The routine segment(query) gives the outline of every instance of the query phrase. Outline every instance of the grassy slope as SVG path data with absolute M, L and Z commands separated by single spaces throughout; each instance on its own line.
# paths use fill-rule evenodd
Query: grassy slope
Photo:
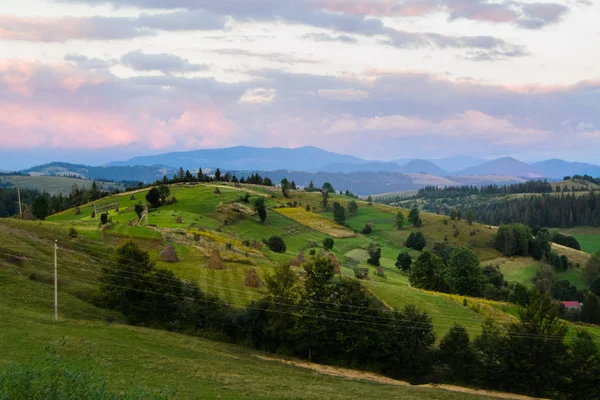
M 574 236 L 580 243 L 583 251 L 589 254 L 595 254 L 600 251 L 600 228 L 596 227 L 579 227 L 570 229 L 560 230 L 561 233 Z
M 184 243 L 174 245 L 182 262 L 174 264 L 158 263 L 163 267 L 171 269 L 184 279 L 196 280 L 205 291 L 217 293 L 225 300 L 235 305 L 241 306 L 260 296 L 259 290 L 243 287 L 243 278 L 251 265 L 263 276 L 278 262 L 287 262 L 299 252 L 307 250 L 311 242 L 321 243 L 327 235 L 302 224 L 306 215 L 330 221 L 334 218 L 331 212 L 323 212 L 319 204 L 321 196 L 317 193 L 291 192 L 291 199 L 284 199 L 279 190 L 252 186 L 236 187 L 220 185 L 221 195 L 213 195 L 214 185 L 175 186 L 170 189 L 179 202 L 150 213 L 149 222 L 162 227 L 195 231 L 200 228 L 213 232 L 218 228 L 228 239 L 243 240 L 259 240 L 274 235 L 281 235 L 287 243 L 286 254 L 276 254 L 263 247 L 264 260 L 253 260 L 253 265 L 247 263 L 226 262 L 226 270 L 213 271 L 206 268 L 207 253 Z M 394 225 L 397 208 L 368 204 L 359 200 L 359 212 L 348 219 L 348 227 L 359 232 L 369 222 L 374 226 L 372 234 L 335 239 L 334 252 L 343 265 L 346 257 L 358 258 L 361 265 L 370 269 L 371 281 L 363 284 L 392 307 L 399 308 L 411 303 L 423 310 L 431 313 L 437 334 L 441 337 L 453 322 L 462 323 L 473 333 L 477 333 L 484 317 L 451 299 L 417 290 L 408 286 L 408 278 L 394 266 L 397 253 L 408 250 L 403 245 L 413 227 L 397 230 Z M 464 221 L 450 221 L 442 216 L 421 213 L 425 225 L 421 228 L 430 242 L 447 239 L 452 245 L 472 245 L 483 260 L 498 257 L 498 253 L 489 247 L 494 232 L 481 225 L 470 226 Z M 153 257 L 157 257 L 162 245 L 173 237 L 144 227 L 129 227 L 126 222 L 135 218 L 132 206 L 143 199 L 144 193 L 137 193 L 132 201 L 129 195 L 116 196 L 96 202 L 98 207 L 118 202 L 120 212 L 109 211 L 114 224 L 102 233 L 103 240 L 119 240 L 126 235 L 146 239 Z M 251 202 L 259 195 L 266 197 L 269 208 L 295 200 L 300 204 L 294 211 L 302 211 L 300 216 L 294 215 L 294 219 L 286 217 L 291 209 L 283 208 L 275 210 L 269 209 L 266 224 L 261 224 L 255 216 L 224 226 L 216 210 L 219 204 L 237 201 L 245 191 L 252 193 Z M 97 220 L 91 220 L 92 206 L 81 207 L 81 214 L 76 216 L 73 210 L 49 218 L 65 228 L 72 225 L 80 229 L 97 230 Z M 364 249 L 373 240 L 382 246 L 382 265 L 386 278 L 375 277 L 375 268 L 367 265 Z M 350 198 L 333 194 L 329 203 L 337 201 L 346 206 Z M 352 270 L 345 265 L 341 272 L 347 276 L 353 276 Z M 314 211 L 309 214 L 303 210 L 308 203 Z M 182 218 L 182 224 L 175 223 L 178 216 Z M 410 250 L 412 256 L 418 256 L 418 252 Z M 403 210 L 406 216 L 409 210 Z
M 58 195 L 61 193 L 65 195 L 70 193 L 73 185 L 75 184 L 79 187 L 91 187 L 93 181 L 67 177 L 53 176 L 1 176 L 0 180 L 10 182 L 16 186 L 17 181 L 22 188 L 33 189 L 37 189 L 41 191 L 45 191 L 52 195 Z M 119 187 L 119 183 L 98 182 L 100 189 L 108 190 L 109 187 Z
M 0 270 L 0 356 L 0 366 L 7 363 L 27 361 L 38 356 L 47 344 L 54 343 L 62 354 L 75 355 L 92 355 L 107 375 L 112 389 L 120 390 L 136 382 L 156 391 L 165 386 L 178 390 L 177 398 L 185 399 L 208 398 L 237 399 L 343 399 L 353 397 L 372 398 L 423 399 L 443 399 L 484 398 L 479 396 L 448 392 L 440 389 L 405 387 L 353 380 L 316 373 L 312 371 L 258 358 L 259 353 L 237 346 L 160 331 L 93 321 L 76 320 L 64 318 L 102 318 L 104 312 L 86 304 L 66 293 L 60 294 L 61 320 L 58 324 L 52 321 L 52 292 L 50 287 L 5 270 Z

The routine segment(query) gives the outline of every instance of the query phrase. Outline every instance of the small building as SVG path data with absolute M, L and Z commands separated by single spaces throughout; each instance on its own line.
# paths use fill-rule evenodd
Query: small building
M 561 303 L 567 311 L 570 310 L 578 310 L 582 307 L 582 303 L 580 303 L 577 301 L 562 301 Z

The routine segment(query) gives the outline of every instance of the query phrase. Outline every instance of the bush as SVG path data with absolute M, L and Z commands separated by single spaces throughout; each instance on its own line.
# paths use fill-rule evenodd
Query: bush
M 369 270 L 366 268 L 354 268 L 354 274 L 357 279 L 366 280 L 368 279 Z
M 100 217 L 101 223 L 102 225 L 106 225 L 108 222 L 108 214 L 106 213 L 102 213 Z
M 415 250 L 420 251 L 426 246 L 426 239 L 424 235 L 421 231 L 413 231 L 415 232 L 411 232 L 407 240 L 406 245 L 409 248 L 411 248 Z
M 369 257 L 367 261 L 368 264 L 375 266 L 379 266 L 380 264 L 381 252 L 381 248 L 376 248 L 369 250 Z
M 69 237 L 74 239 L 78 237 L 78 233 L 76 229 L 73 227 L 71 227 L 69 231 Z
M 331 250 L 334 246 L 334 240 L 331 238 L 325 238 L 322 243 L 323 244 L 323 248 L 327 251 Z
M 407 252 L 403 252 L 398 254 L 397 260 L 395 264 L 395 266 L 405 272 L 409 270 L 412 264 L 412 258 Z
M 267 245 L 271 251 L 278 253 L 284 253 L 286 250 L 286 245 L 283 239 L 279 236 L 271 236 L 267 241 Z
M 152 188 L 146 195 L 146 199 L 149 204 L 150 204 L 152 208 L 156 208 L 160 207 L 161 203 L 161 194 L 158 188 Z
M 582 250 L 580 244 L 575 237 L 561 234 L 559 232 L 555 232 L 552 236 L 552 242 L 568 247 L 578 250 Z
M 362 231 L 363 234 L 368 234 L 372 233 L 372 228 L 370 224 L 366 224 Z

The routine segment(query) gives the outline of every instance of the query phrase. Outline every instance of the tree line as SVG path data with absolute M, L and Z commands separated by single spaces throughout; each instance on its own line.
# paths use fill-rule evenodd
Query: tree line
M 355 280 L 338 275 L 330 260 L 317 254 L 302 264 L 300 272 L 286 264 L 281 264 L 264 278 L 263 297 L 242 309 L 235 309 L 215 296 L 205 294 L 193 283 L 182 281 L 169 271 L 157 268 L 151 261 L 148 254 L 131 241 L 118 248 L 114 265 L 102 269 L 99 304 L 120 311 L 132 323 L 194 335 L 214 337 L 266 351 L 294 356 L 321 363 L 350 366 L 416 382 L 445 382 L 554 398 L 595 399 L 600 395 L 597 383 L 600 366 L 599 350 L 589 333 L 581 330 L 570 344 L 565 341 L 567 329 L 559 317 L 559 309 L 548 296 L 536 292 L 532 294 L 527 306 L 519 310 L 519 322 L 502 327 L 490 319 L 483 324 L 481 335 L 472 340 L 466 329 L 455 324 L 437 345 L 431 317 L 410 304 L 401 310 L 391 310 Z M 465 259 L 462 251 L 453 253 L 455 259 Z
M 472 211 L 475 219 L 479 222 L 492 225 L 498 225 L 502 223 L 521 223 L 533 227 L 538 226 L 560 228 L 569 228 L 579 226 L 600 226 L 600 200 L 594 191 L 587 194 L 578 195 L 572 194 L 531 196 L 519 198 L 514 198 L 473 207 Z

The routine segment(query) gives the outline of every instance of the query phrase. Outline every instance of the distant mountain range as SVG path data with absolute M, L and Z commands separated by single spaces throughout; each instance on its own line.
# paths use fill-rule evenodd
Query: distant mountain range
M 154 182 L 165 175 L 172 176 L 179 167 L 195 173 L 199 167 L 208 172 L 218 167 L 224 172 L 257 171 L 275 176 L 284 175 L 283 170 L 289 178 L 292 172 L 304 172 L 297 178 L 301 181 L 317 176 L 324 177 L 334 174 L 350 174 L 362 181 L 345 188 L 360 193 L 364 190 L 356 190 L 358 184 L 367 185 L 365 178 L 368 174 L 385 173 L 386 177 L 373 186 L 378 186 L 386 191 L 399 190 L 399 186 L 412 188 L 429 184 L 468 184 L 483 185 L 493 183 L 502 184 L 518 182 L 530 179 L 561 179 L 565 176 L 582 175 L 600 176 L 600 166 L 591 164 L 554 159 L 529 164 L 510 157 L 505 157 L 492 160 L 485 160 L 474 157 L 451 157 L 434 160 L 404 158 L 389 162 L 364 160 L 354 156 L 334 153 L 314 147 L 286 148 L 262 148 L 240 146 L 222 149 L 208 149 L 186 152 L 178 152 L 132 158 L 126 161 L 112 162 L 103 166 L 91 166 L 58 162 L 37 166 L 21 171 L 35 175 L 72 175 L 101 180 Z M 338 176 L 337 181 L 346 185 L 349 181 Z

